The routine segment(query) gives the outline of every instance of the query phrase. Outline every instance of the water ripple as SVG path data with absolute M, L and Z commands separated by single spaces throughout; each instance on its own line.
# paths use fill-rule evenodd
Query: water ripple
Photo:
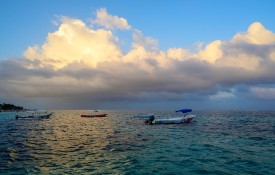
M 0 114 L 0 130 L 1 134 L 0 155 L 0 174 L 116 174 L 120 175 L 127 174 L 225 174 L 274 174 L 275 119 L 275 112 L 269 111 L 196 111 L 197 122 L 186 125 L 145 125 L 143 120 L 132 118 L 136 111 L 107 111 L 110 117 L 102 118 L 81 118 L 80 114 L 85 111 L 54 111 L 54 115 L 50 119 L 42 120 L 17 121 L 12 114 Z M 157 115 L 172 116 L 175 115 L 168 111 L 148 111 Z

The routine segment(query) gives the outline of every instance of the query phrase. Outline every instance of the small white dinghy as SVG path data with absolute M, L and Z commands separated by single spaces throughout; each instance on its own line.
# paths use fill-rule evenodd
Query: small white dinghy
M 37 110 L 35 111 L 27 111 L 18 115 L 15 116 L 15 119 L 42 119 L 49 118 L 53 113 L 54 112 L 49 112 L 46 110 Z

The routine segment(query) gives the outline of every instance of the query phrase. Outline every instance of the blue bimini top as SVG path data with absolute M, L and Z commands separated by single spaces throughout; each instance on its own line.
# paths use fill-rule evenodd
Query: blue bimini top
M 180 112 L 184 113 L 191 112 L 193 110 L 191 109 L 180 109 L 182 110 L 178 110 L 174 112 Z

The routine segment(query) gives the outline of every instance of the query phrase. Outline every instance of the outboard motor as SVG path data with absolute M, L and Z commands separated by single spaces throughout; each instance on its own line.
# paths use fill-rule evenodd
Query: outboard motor
M 155 118 L 154 116 L 151 116 L 144 122 L 152 125 L 152 123 Z

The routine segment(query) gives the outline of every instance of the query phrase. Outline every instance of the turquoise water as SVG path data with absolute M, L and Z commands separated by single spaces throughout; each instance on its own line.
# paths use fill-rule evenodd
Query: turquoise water
M 195 123 L 175 125 L 145 125 L 143 120 L 133 118 L 133 115 L 142 111 L 106 111 L 110 117 L 102 118 L 81 118 L 80 115 L 85 111 L 54 111 L 54 115 L 50 119 L 38 120 L 14 120 L 15 113 L 0 113 L 0 174 L 116 174 L 120 175 L 151 174 L 241 174 L 264 174 L 275 174 L 275 111 L 195 111 L 191 113 L 197 115 Z M 175 112 L 163 111 L 146 111 L 146 112 L 164 116 L 173 116 Z

